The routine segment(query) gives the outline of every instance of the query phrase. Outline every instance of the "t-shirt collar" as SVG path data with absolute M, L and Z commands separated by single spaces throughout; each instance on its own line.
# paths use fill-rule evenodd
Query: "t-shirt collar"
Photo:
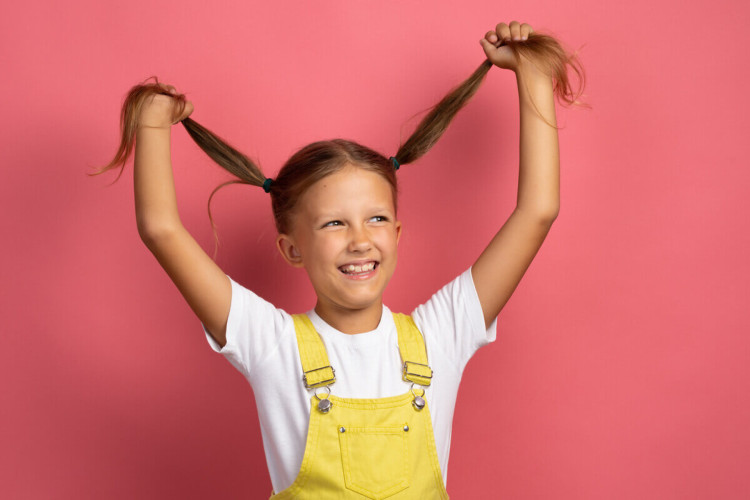
M 351 345 L 356 345 L 369 344 L 379 340 L 390 331 L 395 328 L 395 324 L 393 320 L 391 310 L 383 303 L 381 319 L 375 330 L 356 334 L 346 334 L 334 328 L 323 320 L 313 309 L 307 312 L 307 314 L 316 330 L 321 335 L 324 340 L 328 340 L 339 343 L 345 343 Z

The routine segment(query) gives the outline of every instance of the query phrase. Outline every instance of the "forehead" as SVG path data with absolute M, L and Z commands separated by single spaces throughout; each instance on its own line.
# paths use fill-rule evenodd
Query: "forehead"
M 323 212 L 350 210 L 366 210 L 374 207 L 394 211 L 394 204 L 393 195 L 390 183 L 378 173 L 353 166 L 348 165 L 340 170 L 319 180 L 307 189 L 299 201 L 299 206 L 304 213 L 319 215 Z

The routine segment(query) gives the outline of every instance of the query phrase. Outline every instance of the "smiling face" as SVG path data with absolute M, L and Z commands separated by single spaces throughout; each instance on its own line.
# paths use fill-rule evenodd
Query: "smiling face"
M 350 165 L 316 182 L 302 195 L 295 209 L 290 234 L 278 236 L 277 244 L 284 258 L 293 266 L 305 268 L 317 295 L 316 313 L 335 327 L 338 319 L 354 316 L 379 320 L 382 310 L 382 294 L 396 267 L 398 242 L 402 224 L 396 220 L 393 196 L 390 184 L 377 173 Z

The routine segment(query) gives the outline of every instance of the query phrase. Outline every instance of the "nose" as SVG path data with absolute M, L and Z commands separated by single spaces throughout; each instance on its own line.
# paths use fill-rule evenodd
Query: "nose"
M 352 226 L 350 233 L 349 251 L 354 252 L 365 252 L 371 248 L 371 239 L 367 228 L 360 226 Z

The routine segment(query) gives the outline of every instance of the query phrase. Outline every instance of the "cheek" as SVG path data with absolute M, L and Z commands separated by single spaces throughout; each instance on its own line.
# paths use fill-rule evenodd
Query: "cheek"
M 336 260 L 341 248 L 341 238 L 337 238 L 335 234 L 328 234 L 323 237 L 312 239 L 310 247 L 310 256 L 317 261 L 327 263 Z
M 394 231 L 390 231 L 382 233 L 378 236 L 377 241 L 378 246 L 383 250 L 387 250 L 395 254 L 397 247 L 397 233 Z

